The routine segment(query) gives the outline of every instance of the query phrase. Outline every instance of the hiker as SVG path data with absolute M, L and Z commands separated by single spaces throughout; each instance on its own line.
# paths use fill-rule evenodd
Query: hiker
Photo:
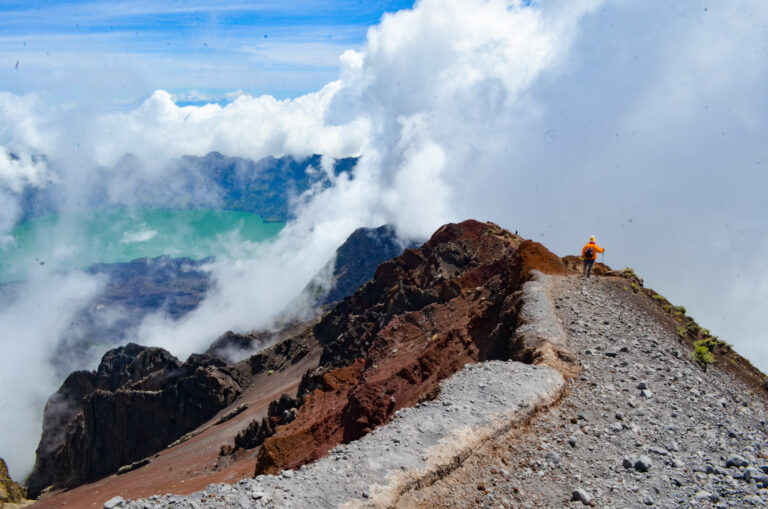
M 592 267 L 597 257 L 597 252 L 602 253 L 606 250 L 595 243 L 595 236 L 591 235 L 588 243 L 582 248 L 583 270 L 583 275 L 588 278 L 590 277 Z

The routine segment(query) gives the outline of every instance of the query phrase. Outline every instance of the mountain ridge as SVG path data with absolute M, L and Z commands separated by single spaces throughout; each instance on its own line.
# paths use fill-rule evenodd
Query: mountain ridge
M 562 319 L 545 328 L 541 317 L 561 315 L 562 302 L 557 285 L 541 285 L 539 301 L 519 292 L 539 267 L 555 274 L 555 281 L 573 281 L 574 259 L 560 259 L 538 244 L 519 238 L 490 223 L 469 222 L 444 226 L 420 250 L 407 250 L 395 260 L 381 264 L 372 280 L 304 332 L 305 345 L 316 344 L 313 360 L 305 371 L 295 396 L 274 399 L 275 405 L 254 418 L 244 413 L 257 410 L 253 406 L 226 421 L 234 429 L 246 430 L 252 423 L 258 440 L 242 442 L 246 447 L 234 448 L 225 440 L 216 462 L 221 473 L 244 462 L 254 462 L 258 473 L 299 467 L 384 425 L 401 410 L 439 397 L 438 384 L 469 361 L 504 358 L 554 367 L 564 374 L 570 386 L 580 381 L 584 350 L 572 350 L 572 326 L 555 333 Z M 673 332 L 678 315 L 665 311 L 662 299 L 654 299 L 632 272 L 616 272 L 598 264 L 596 273 L 606 274 L 605 281 L 583 280 L 590 288 L 617 287 L 633 304 L 640 299 L 645 307 L 638 308 Z M 752 390 L 763 390 L 753 396 L 764 401 L 763 375 L 754 369 Z M 120 478 L 139 479 L 154 468 L 152 463 Z M 678 336 L 674 348 L 678 353 L 689 348 L 688 339 Z M 264 380 L 278 381 L 285 371 L 262 373 Z M 213 419 L 221 419 L 236 409 L 231 407 Z M 267 506 L 255 499 L 249 501 L 255 507 Z M 612 354 L 606 359 L 615 359 L 620 353 Z M 209 492 L 225 495 L 209 487 Z M 249 481 L 237 485 L 253 486 Z M 114 482 L 107 478 L 104 487 Z M 727 361 L 738 357 L 734 352 Z M 194 444 L 194 437 L 184 444 Z

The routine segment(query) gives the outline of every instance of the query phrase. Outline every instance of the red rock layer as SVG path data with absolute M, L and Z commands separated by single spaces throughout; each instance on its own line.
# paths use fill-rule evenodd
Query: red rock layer
M 298 395 L 303 402 L 294 421 L 277 428 L 276 433 L 264 442 L 257 459 L 256 473 L 274 473 L 286 468 L 295 468 L 323 456 L 337 444 L 354 440 L 389 420 L 394 412 L 433 395 L 439 383 L 468 363 L 515 356 L 513 338 L 516 325 L 517 292 L 533 269 L 552 274 L 564 274 L 566 270 L 562 261 L 537 242 L 525 241 L 491 223 L 467 221 L 441 227 L 422 248 L 406 250 L 403 255 L 380 266 L 373 280 L 340 304 L 320 322 L 314 331 L 324 348 L 319 368 L 305 376 Z

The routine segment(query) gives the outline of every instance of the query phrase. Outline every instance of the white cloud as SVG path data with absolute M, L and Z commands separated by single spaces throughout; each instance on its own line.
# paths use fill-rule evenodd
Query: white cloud
M 338 88 L 338 83 L 330 83 L 320 91 L 292 100 L 278 100 L 270 96 L 255 97 L 242 95 L 226 106 L 212 105 L 178 107 L 170 95 L 163 91 L 157 91 L 136 109 L 125 113 L 115 113 L 99 119 L 92 133 L 91 141 L 96 163 L 110 165 L 124 154 L 130 152 L 145 160 L 165 160 L 183 155 L 204 155 L 214 150 L 233 156 L 249 157 L 257 160 L 270 155 L 292 154 L 299 158 L 318 153 L 339 157 L 358 155 L 363 148 L 368 136 L 367 122 L 360 120 L 341 126 L 328 126 L 323 124 L 324 110 Z
M 70 322 L 75 313 L 97 293 L 101 285 L 99 279 L 83 274 L 74 274 L 67 277 L 49 273 L 49 277 L 41 278 L 20 289 L 21 293 L 12 306 L 0 310 L 0 352 L 0 428 L 4 431 L 0 437 L 0 447 L 14 479 L 22 479 L 31 470 L 34 460 L 33 452 L 39 440 L 42 424 L 42 412 L 47 399 L 60 383 L 49 361 L 58 340 L 58 335 Z

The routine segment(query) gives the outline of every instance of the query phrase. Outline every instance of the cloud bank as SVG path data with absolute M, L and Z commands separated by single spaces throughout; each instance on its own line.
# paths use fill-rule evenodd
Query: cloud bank
M 337 177 L 332 188 L 311 192 L 297 202 L 297 217 L 272 243 L 253 245 L 230 238 L 221 238 L 228 251 L 212 268 L 217 286 L 198 310 L 176 323 L 155 315 L 142 326 L 138 341 L 167 347 L 180 356 L 200 350 L 225 329 L 244 331 L 264 325 L 288 303 L 356 227 L 392 223 L 404 237 L 421 238 L 441 224 L 470 217 L 493 221 L 543 243 L 561 255 L 576 253 L 590 233 L 606 248 L 606 262 L 616 267 L 633 266 L 648 284 L 688 310 L 703 325 L 724 338 L 764 370 L 768 369 L 768 348 L 762 340 L 762 310 L 768 302 L 765 190 L 768 142 L 767 5 L 759 0 L 714 6 L 695 0 L 684 5 L 591 0 L 533 3 L 496 0 L 422 0 L 411 9 L 388 15 L 370 29 L 363 49 L 342 54 L 338 79 L 316 92 L 288 100 L 242 95 L 227 105 L 178 106 L 167 92 L 157 91 L 134 109 L 106 113 L 70 106 L 43 107 L 32 97 L 0 96 L 3 105 L 21 110 L 0 120 L 0 145 L 28 157 L 45 152 L 55 175 L 75 197 L 95 167 L 109 168 L 129 151 L 142 163 L 136 167 L 114 166 L 122 174 L 103 177 L 125 185 L 150 174 L 162 182 L 167 158 L 217 152 L 256 159 L 269 155 L 362 156 L 352 176 Z M 47 170 L 0 171 L 8 196 L 16 196 L 13 185 L 44 185 Z M 32 444 L 12 450 L 12 467 L 22 472 L 30 465 Z M 37 402 L 55 388 L 55 382 L 36 386 L 23 396 Z M 0 454 L 8 454 L 9 444 L 0 441 Z M 18 333 L 36 341 L 34 331 Z M 13 218 L 0 221 L 6 231 Z

